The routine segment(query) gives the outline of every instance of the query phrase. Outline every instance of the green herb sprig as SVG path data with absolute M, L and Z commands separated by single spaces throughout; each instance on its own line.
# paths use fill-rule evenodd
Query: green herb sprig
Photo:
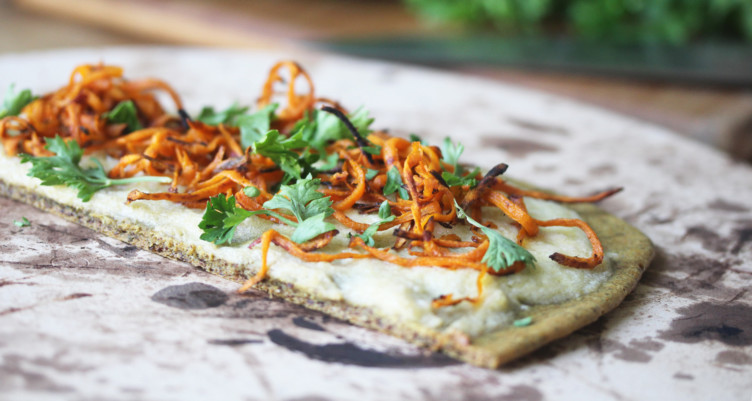
M 321 150 L 330 142 L 342 139 L 354 139 L 353 135 L 343 122 L 335 115 L 319 110 L 314 110 L 313 114 L 313 118 L 315 122 L 314 129 L 311 133 L 309 138 L 306 138 L 314 148 Z M 367 136 L 370 132 L 370 126 L 374 119 L 370 117 L 368 110 L 363 107 L 360 107 L 346 116 L 353 126 L 362 137 Z
M 273 211 L 265 210 L 250 211 L 236 206 L 236 196 L 224 197 L 226 196 L 221 194 L 210 198 L 207 204 L 201 221 L 199 225 L 203 232 L 200 237 L 200 239 L 220 245 L 231 242 L 238 225 L 251 216 L 262 214 L 272 216 L 286 224 L 294 226 L 298 224 Z M 261 193 L 254 187 L 246 187 L 243 192 L 248 196 L 254 197 Z
M 278 107 L 277 103 L 270 104 L 252 113 L 248 113 L 250 107 L 244 106 L 234 103 L 226 109 L 219 111 L 210 106 L 204 106 L 196 119 L 205 124 L 215 126 L 221 124 L 228 126 L 240 128 L 240 139 L 241 145 L 244 149 L 263 139 L 266 133 L 270 130 L 271 124 L 274 119 L 274 113 Z
M 222 124 L 230 126 L 237 126 L 236 120 L 247 113 L 250 108 L 246 106 L 242 107 L 236 103 L 234 103 L 226 109 L 219 111 L 215 111 L 214 107 L 208 106 L 203 107 L 196 119 L 204 124 L 216 126 L 217 125 Z
M 313 169 L 311 163 L 317 161 L 319 156 L 311 154 L 307 152 L 297 153 L 295 150 L 305 149 L 309 143 L 302 139 L 302 131 L 300 130 L 288 137 L 283 136 L 276 130 L 270 130 L 258 141 L 252 144 L 253 153 L 261 155 L 270 158 L 281 169 L 289 176 L 285 181 L 296 180 L 313 173 Z
M 14 91 L 14 86 L 12 83 L 6 91 L 2 107 L 0 110 L 0 118 L 3 118 L 7 116 L 15 116 L 19 115 L 25 106 L 32 102 L 35 98 L 29 89 L 25 89 L 16 94 Z
M 110 123 L 122 123 L 127 125 L 127 132 L 132 132 L 144 128 L 138 118 L 138 113 L 135 105 L 132 99 L 118 103 L 112 110 L 101 114 L 102 118 L 106 119 Z
M 362 239 L 367 246 L 373 247 L 374 245 L 373 235 L 377 232 L 379 228 L 382 224 L 387 223 L 392 221 L 397 217 L 391 214 L 391 209 L 387 200 L 380 205 L 378 213 L 379 221 L 370 225 L 362 234 L 350 234 L 351 237 L 357 237 Z
M 251 114 L 247 114 L 237 117 L 234 123 L 240 128 L 241 134 L 241 146 L 245 149 L 254 143 L 263 139 L 264 135 L 270 130 L 271 124 L 274 119 L 274 114 L 278 106 L 277 102 L 269 105 Z
M 334 225 L 323 220 L 335 211 L 331 208 L 332 200 L 316 190 L 321 180 L 308 178 L 297 181 L 294 185 L 282 185 L 278 193 L 271 199 L 262 205 L 264 209 L 254 211 L 250 211 L 237 207 L 234 195 L 228 198 L 223 195 L 212 197 L 207 204 L 202 220 L 198 225 L 204 232 L 199 238 L 219 245 L 231 241 L 238 225 L 250 216 L 261 214 L 272 216 L 286 224 L 296 228 L 290 239 L 298 243 L 303 243 L 319 235 L 337 229 Z M 287 210 L 296 217 L 297 222 L 284 217 L 273 209 Z M 245 191 L 247 196 L 258 195 L 257 191 Z
M 497 272 L 499 272 L 518 262 L 524 262 L 526 266 L 530 267 L 534 266 L 535 259 L 533 255 L 528 251 L 512 241 L 502 236 L 498 231 L 484 226 L 470 217 L 455 201 L 455 205 L 457 209 L 457 216 L 466 220 L 471 224 L 481 229 L 489 240 L 489 247 L 481 261 Z
M 409 199 L 409 194 L 407 190 L 403 187 L 404 184 L 398 170 L 395 166 L 391 166 L 393 167 L 387 171 L 387 180 L 385 184 L 383 189 L 383 193 L 385 196 L 397 192 L 399 193 L 400 198 L 407 200 Z
M 444 161 L 452 166 L 454 170 L 453 172 L 443 171 L 441 175 L 445 182 L 449 186 L 466 186 L 474 187 L 477 183 L 476 177 L 481 169 L 477 168 L 469 174 L 465 175 L 463 166 L 459 163 L 459 159 L 465 148 L 461 143 L 453 144 L 450 138 L 448 137 L 444 139 L 441 147 L 442 155 Z
M 33 163 L 28 175 L 42 180 L 41 184 L 46 186 L 63 185 L 79 190 L 77 196 L 84 202 L 89 201 L 95 192 L 111 186 L 141 182 L 151 182 L 168 183 L 172 181 L 170 177 L 142 176 L 119 179 L 109 178 L 100 162 L 94 158 L 90 159 L 96 164 L 91 168 L 82 168 L 80 164 L 83 152 L 76 141 L 66 141 L 59 136 L 49 139 L 45 148 L 55 154 L 55 156 L 45 157 L 36 157 L 25 154 L 21 155 L 21 163 Z

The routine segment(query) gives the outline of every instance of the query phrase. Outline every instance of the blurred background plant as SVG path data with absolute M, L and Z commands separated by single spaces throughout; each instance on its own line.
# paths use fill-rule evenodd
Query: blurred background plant
M 404 0 L 409 8 L 427 20 L 442 23 L 453 23 L 473 31 L 496 31 L 508 34 L 535 35 L 570 35 L 578 38 L 603 40 L 619 43 L 658 43 L 680 45 L 699 40 L 724 40 L 752 42 L 752 0 Z

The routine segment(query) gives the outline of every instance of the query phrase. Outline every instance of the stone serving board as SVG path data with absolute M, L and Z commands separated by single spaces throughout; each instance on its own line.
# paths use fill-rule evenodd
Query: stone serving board
M 638 286 L 619 308 L 587 327 L 497 371 L 478 368 L 427 352 L 389 336 L 363 329 L 258 294 L 236 295 L 237 285 L 183 263 L 161 258 L 19 203 L 0 197 L 0 400 L 161 400 L 222 399 L 303 401 L 358 400 L 751 400 L 752 384 L 752 169 L 700 144 L 693 143 L 663 129 L 567 100 L 515 87 L 424 69 L 320 55 L 177 48 L 107 48 L 68 50 L 0 56 L 0 89 L 12 84 L 41 93 L 61 87 L 76 64 L 100 62 L 123 66 L 127 77 L 157 77 L 172 83 L 193 114 L 206 104 L 224 108 L 234 102 L 253 104 L 271 64 L 282 59 L 297 59 L 313 77 L 318 95 L 338 99 L 351 108 L 366 104 L 376 119 L 375 126 L 403 136 L 413 132 L 436 144 L 447 135 L 466 144 L 465 161 L 487 167 L 502 161 L 510 165 L 507 175 L 570 195 L 587 194 L 616 185 L 626 190 L 601 205 L 645 232 L 656 244 L 658 255 Z M 31 221 L 29 228 L 14 225 L 23 215 Z

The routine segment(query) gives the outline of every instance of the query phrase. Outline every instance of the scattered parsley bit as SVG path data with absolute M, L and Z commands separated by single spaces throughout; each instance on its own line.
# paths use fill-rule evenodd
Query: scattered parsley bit
M 512 241 L 504 237 L 497 231 L 482 225 L 470 217 L 455 201 L 458 217 L 466 219 L 469 223 L 481 229 L 489 240 L 489 247 L 481 261 L 497 272 L 508 269 L 507 268 L 517 262 L 524 262 L 528 267 L 532 267 L 535 261 L 534 256 L 528 251 Z
M 241 146 L 245 149 L 254 143 L 261 140 L 269 130 L 274 117 L 274 113 L 279 105 L 274 103 L 268 105 L 261 109 L 251 114 L 242 115 L 235 118 L 234 124 L 240 128 L 241 136 Z
M 472 172 L 468 174 L 464 175 L 464 169 L 459 163 L 459 159 L 464 150 L 464 145 L 458 142 L 455 146 L 449 137 L 446 137 L 443 142 L 441 148 L 443 160 L 447 163 L 453 166 L 454 170 L 453 172 L 446 171 L 442 172 L 442 177 L 448 186 L 465 186 L 474 187 L 477 183 L 476 177 L 480 170 L 477 168 Z
M 110 123 L 122 123 L 127 125 L 127 132 L 131 132 L 142 129 L 143 127 L 138 118 L 137 110 L 133 101 L 131 100 L 119 102 L 112 110 L 101 114 L 102 118 L 106 119 Z
M 477 168 L 475 170 L 465 176 L 459 177 L 456 175 L 447 171 L 442 172 L 441 176 L 444 180 L 448 186 L 464 186 L 466 185 L 472 188 L 477 184 L 477 180 L 475 178 L 481 169 Z
M 248 186 L 243 188 L 243 193 L 247 196 L 252 198 L 255 197 L 259 196 L 261 192 L 258 188 L 252 186 Z
M 13 222 L 15 226 L 20 227 L 27 227 L 31 225 L 30 221 L 29 221 L 24 215 L 20 221 L 14 220 Z
M 513 324 L 514 327 L 524 327 L 529 326 L 532 322 L 532 317 L 524 317 L 526 318 L 519 319 L 514 321 Z
M 230 126 L 237 126 L 236 120 L 241 116 L 245 115 L 249 109 L 249 107 L 240 107 L 237 103 L 233 103 L 231 106 L 224 110 L 218 112 L 214 110 L 214 108 L 210 106 L 203 107 L 198 115 L 197 120 L 208 125 L 217 125 L 222 124 Z M 261 132 L 266 132 L 268 129 Z
M 399 172 L 395 166 L 391 166 L 393 167 L 387 172 L 387 181 L 383 189 L 383 194 L 386 196 L 398 191 L 401 198 L 407 200 L 409 199 L 409 194 L 407 190 L 403 186 L 403 182 Z
M 6 91 L 2 107 L 0 110 L 0 118 L 3 118 L 7 116 L 15 116 L 19 115 L 25 106 L 32 102 L 35 98 L 29 89 L 22 90 L 18 94 L 14 94 L 14 86 L 12 83 Z
M 441 148 L 443 160 L 454 167 L 454 174 L 458 176 L 461 175 L 463 170 L 461 165 L 459 165 L 459 159 L 461 155 L 464 151 L 464 145 L 458 142 L 455 146 L 449 137 L 446 137 L 443 142 Z
M 413 133 L 409 134 L 409 140 L 412 142 L 419 142 L 423 145 L 427 145 L 427 143 L 419 136 Z
M 397 217 L 391 214 L 391 209 L 389 205 L 388 201 L 384 201 L 380 206 L 378 214 L 380 220 L 377 222 L 372 224 L 361 234 L 350 234 L 351 237 L 357 237 L 362 239 L 367 246 L 374 247 L 374 241 L 372 237 L 378 230 L 378 228 L 383 224 L 392 221 Z
M 95 167 L 84 169 L 79 166 L 83 152 L 77 142 L 73 141 L 67 142 L 58 135 L 54 138 L 49 139 L 45 148 L 56 154 L 55 156 L 45 157 L 36 157 L 25 154 L 21 155 L 21 163 L 31 162 L 32 166 L 28 175 L 42 180 L 41 184 L 46 186 L 63 185 L 79 190 L 77 196 L 84 202 L 89 201 L 95 192 L 110 186 L 140 182 L 153 182 L 168 183 L 172 181 L 170 177 L 152 176 L 142 176 L 120 179 L 109 178 L 100 162 L 94 158 L 90 159 L 95 163 Z
M 367 169 L 366 174 L 366 179 L 368 180 L 372 180 L 375 176 L 379 174 L 379 170 L 371 169 Z
M 396 217 L 392 215 L 390 206 L 389 205 L 388 201 L 384 201 L 380 206 L 378 213 L 378 217 L 383 221 L 381 222 L 389 222 L 391 221 Z

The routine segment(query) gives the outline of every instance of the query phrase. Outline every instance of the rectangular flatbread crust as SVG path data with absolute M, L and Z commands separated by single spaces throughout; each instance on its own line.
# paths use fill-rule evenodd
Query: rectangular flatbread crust
M 374 309 L 350 304 L 341 300 L 323 299 L 288 282 L 271 277 L 259 283 L 256 287 L 274 296 L 358 325 L 387 333 L 421 346 L 478 366 L 493 368 L 532 351 L 553 340 L 563 337 L 592 322 L 618 305 L 635 286 L 653 256 L 653 248 L 649 239 L 630 225 L 590 204 L 580 204 L 571 206 L 596 232 L 613 261 L 613 274 L 595 290 L 573 300 L 549 305 L 532 305 L 524 311 L 532 323 L 523 327 L 509 326 L 473 337 L 456 331 L 444 332 L 413 322 L 404 321 L 394 316 L 385 316 Z M 255 261 L 239 262 L 225 256 L 226 249 L 196 246 L 179 234 L 171 235 L 153 228 L 160 224 L 170 224 L 169 216 L 151 225 L 125 216 L 115 216 L 99 212 L 89 205 L 78 201 L 68 188 L 38 186 L 38 180 L 5 170 L 0 175 L 0 194 L 30 204 L 101 233 L 166 257 L 186 262 L 210 272 L 242 283 L 259 268 Z M 4 156 L 6 163 L 19 163 Z M 148 207 L 149 202 L 142 202 L 138 207 Z M 96 195 L 90 202 L 97 202 Z

